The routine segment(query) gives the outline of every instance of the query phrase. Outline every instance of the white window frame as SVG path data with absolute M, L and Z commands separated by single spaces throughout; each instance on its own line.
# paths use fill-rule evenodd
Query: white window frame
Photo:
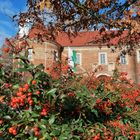
M 53 53 L 54 61 L 58 61 L 59 60 L 58 57 L 58 51 L 54 50 Z
M 137 52 L 137 62 L 140 63 L 140 49 L 138 49 Z
M 127 65 L 128 63 L 128 56 L 126 55 L 124 55 L 126 60 L 126 63 L 125 64 L 121 62 L 121 55 L 120 58 L 120 64 L 123 65 Z
M 107 65 L 108 63 L 107 56 L 107 52 L 99 52 L 98 56 L 99 64 L 99 65 Z M 103 64 L 101 62 L 101 54 L 105 54 L 105 63 Z
M 81 53 L 77 53 L 76 51 L 76 58 L 78 54 L 79 55 L 79 59 L 80 63 L 78 63 L 76 62 L 77 65 L 82 65 L 82 54 Z
M 31 60 L 29 61 L 33 60 L 33 49 L 32 48 L 28 48 L 28 60 Z M 31 54 L 30 55 L 29 50 L 31 50 Z M 31 59 L 30 57 L 31 55 Z

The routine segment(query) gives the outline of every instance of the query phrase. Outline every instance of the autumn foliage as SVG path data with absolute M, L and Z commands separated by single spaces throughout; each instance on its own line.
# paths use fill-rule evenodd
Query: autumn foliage
M 91 0 L 86 0 L 82 1 L 78 0 L 68 0 L 70 1 L 64 0 L 28 0 L 27 3 L 28 8 L 27 12 L 14 16 L 14 19 L 18 19 L 20 25 L 24 25 L 28 21 L 33 21 L 37 22 L 41 19 L 47 26 L 48 31 L 49 31 L 48 35 L 54 37 L 60 32 L 68 32 L 69 36 L 74 35 L 78 32 L 87 30 L 98 31 L 101 33 L 102 38 L 97 43 L 106 43 L 110 46 L 113 45 L 123 49 L 122 45 L 128 45 L 131 47 L 128 49 L 133 50 L 135 46 L 139 44 L 140 38 L 140 0 L 99 0 L 95 1 Z M 115 43 L 111 43 L 113 38 Z M 123 32 L 126 31 L 126 34 Z M 55 41 L 55 38 L 52 39 Z
M 134 82 L 127 78 L 127 73 L 119 73 L 116 68 L 112 77 L 96 77 L 94 73 L 87 73 L 87 75 L 75 74 L 66 63 L 53 63 L 51 67 L 44 68 L 42 64 L 35 66 L 28 60 L 27 49 L 28 43 L 25 41 L 21 42 L 21 47 L 6 40 L 7 47 L 3 48 L 3 57 L 7 56 L 8 60 L 4 59 L 0 62 L 0 137 L 6 140 L 15 139 L 26 139 L 31 140 L 35 139 L 44 140 L 66 140 L 70 139 L 79 140 L 118 140 L 123 139 L 134 140 L 132 139 L 140 140 L 140 134 L 140 85 L 135 84 Z M 53 15 L 53 22 L 48 22 L 48 20 L 42 19 L 42 21 L 47 21 L 49 34 L 53 35 L 57 34 L 61 31 L 65 31 L 69 34 L 76 35 L 76 32 L 90 29 L 98 30 L 102 38 L 99 42 L 102 43 L 110 43 L 106 45 L 112 45 L 111 40 L 113 37 L 115 44 L 114 45 L 122 46 L 122 44 L 126 46 L 130 44 L 130 50 L 132 50 L 135 44 L 139 43 L 140 27 L 139 29 L 140 4 L 140 0 L 127 0 L 123 1 L 115 0 L 99 0 L 95 1 L 91 0 L 38 0 L 27 0 L 28 11 L 12 18 L 16 19 L 18 16 L 19 25 L 22 26 L 29 20 L 33 21 L 37 21 L 42 17 L 47 17 L 44 15 Z M 114 27 L 117 31 L 113 31 Z M 124 32 L 128 34 L 123 35 Z

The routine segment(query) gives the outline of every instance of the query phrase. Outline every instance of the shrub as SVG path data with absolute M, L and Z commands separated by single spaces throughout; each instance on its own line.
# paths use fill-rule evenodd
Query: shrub
M 45 72 L 43 65 L 35 66 L 28 61 L 26 57 L 21 54 L 14 53 L 14 59 L 18 57 L 19 61 L 14 64 L 6 66 L 4 62 L 1 62 L 0 69 L 0 135 L 4 140 L 15 139 L 27 139 L 31 140 L 37 139 L 41 140 L 45 139 L 52 140 L 58 140 L 56 139 L 65 140 L 71 139 L 78 140 L 82 139 L 89 140 L 94 140 L 133 139 L 140 139 L 139 128 L 140 130 L 139 121 L 140 87 L 126 78 L 126 73 L 119 73 L 115 70 L 113 76 L 100 79 L 95 77 L 93 73 L 87 77 L 74 74 L 66 64 L 60 67 L 60 63 L 53 65 L 53 67 L 47 69 L 48 73 Z M 6 53 L 10 53 L 11 48 L 4 52 Z M 17 63 L 19 67 L 16 67 Z

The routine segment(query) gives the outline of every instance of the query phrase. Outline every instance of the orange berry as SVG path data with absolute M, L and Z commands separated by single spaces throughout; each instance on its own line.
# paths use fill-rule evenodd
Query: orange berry
M 14 129 L 14 127 L 10 127 L 9 129 L 9 133 L 12 133 Z
M 40 129 L 36 126 L 32 129 L 34 129 L 34 131 L 38 131 Z
M 4 121 L 0 119 L 0 124 L 1 126 L 3 122 Z
M 23 95 L 22 92 L 17 92 L 17 94 L 16 92 L 17 96 L 22 96 Z
M 21 93 L 23 90 L 23 88 L 20 87 L 19 90 Z
M 35 131 L 35 136 L 39 136 L 39 131 Z
M 36 94 L 39 95 L 40 93 L 40 91 L 36 91 Z
M 7 83 L 5 83 L 5 87 L 8 88 L 9 88 L 9 84 Z
M 22 89 L 23 92 L 26 92 L 28 89 L 24 87 Z
M 69 93 L 68 94 L 69 97 L 74 97 L 75 95 L 75 94 L 71 92 Z
M 33 99 L 29 96 L 28 99 L 27 97 L 28 102 Z
M 47 114 L 47 112 L 43 112 L 43 111 L 39 114 L 42 116 L 46 116 Z
M 29 88 L 29 84 L 24 84 L 24 87 L 28 89 Z
M 12 133 L 13 135 L 17 135 L 17 133 L 16 129 L 13 129 Z
M 33 100 L 29 100 L 29 104 L 32 105 L 33 104 Z
M 32 83 L 32 85 L 35 85 L 37 83 L 36 80 L 33 80 Z
M 30 92 L 29 91 L 28 96 L 31 96 L 33 94 Z

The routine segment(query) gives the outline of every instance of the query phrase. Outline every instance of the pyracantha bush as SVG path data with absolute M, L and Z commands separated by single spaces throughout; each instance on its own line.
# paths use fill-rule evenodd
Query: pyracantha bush
M 15 53 L 13 48 L 5 49 L 3 52 L 12 57 L 6 57 L 14 63 L 5 63 L 5 59 L 3 59 L 0 65 L 0 137 L 5 140 L 16 139 L 26 140 L 24 139 L 32 140 L 36 139 L 43 140 L 82 140 L 104 140 L 131 139 L 129 140 L 140 139 L 139 129 L 140 131 L 140 117 L 139 119 L 140 113 L 140 87 L 130 80 L 126 78 L 126 73 L 120 73 L 115 69 L 113 77 L 104 77 L 96 78 L 94 74 L 87 76 L 75 75 L 68 66 L 60 63 L 58 63 L 47 69 L 48 72 L 45 72 L 43 65 L 35 66 L 29 62 L 27 58 L 23 56 L 23 53 Z M 19 61 L 16 61 L 17 57 Z

